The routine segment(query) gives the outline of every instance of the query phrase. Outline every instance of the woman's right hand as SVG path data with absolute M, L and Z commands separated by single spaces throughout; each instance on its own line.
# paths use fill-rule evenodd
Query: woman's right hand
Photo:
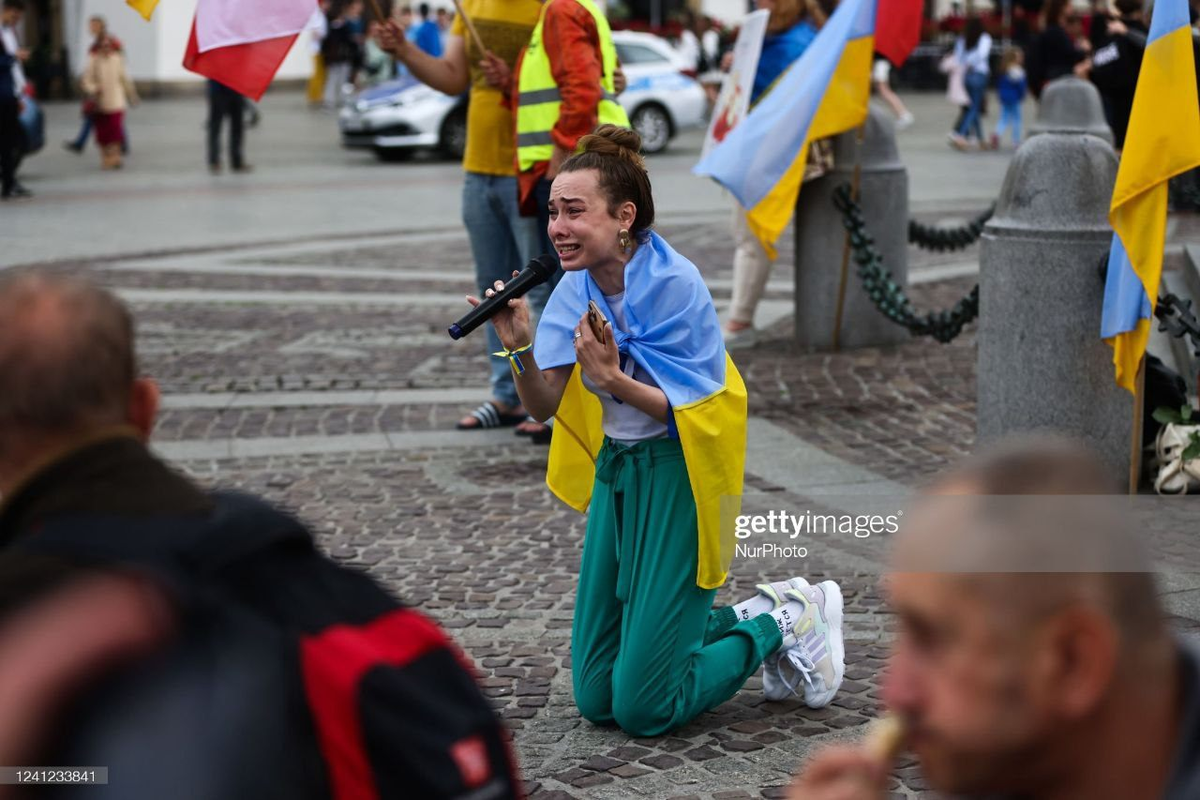
M 495 329 L 501 342 L 507 350 L 516 350 L 532 342 L 529 307 L 524 297 L 509 300 L 507 306 L 499 309 L 491 318 L 491 322 Z M 490 298 L 504 287 L 503 281 L 496 281 L 491 289 L 486 290 L 485 297 Z M 472 306 L 477 306 L 481 301 L 477 298 L 468 295 L 467 300 Z M 520 274 L 514 271 L 513 278 Z

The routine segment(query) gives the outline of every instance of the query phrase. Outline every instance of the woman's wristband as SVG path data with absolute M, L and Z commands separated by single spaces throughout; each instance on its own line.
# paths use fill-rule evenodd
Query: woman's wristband
M 526 369 L 519 356 L 524 353 L 529 352 L 533 347 L 532 342 L 524 346 L 513 350 L 506 349 L 491 354 L 495 357 L 507 358 L 518 376 L 522 376 Z

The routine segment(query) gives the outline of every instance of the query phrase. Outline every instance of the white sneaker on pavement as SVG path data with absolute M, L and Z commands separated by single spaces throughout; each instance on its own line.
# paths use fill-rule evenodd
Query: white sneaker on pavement
M 842 629 L 843 615 L 843 598 L 837 583 L 825 581 L 817 585 L 787 590 L 784 594 L 785 600 L 796 600 L 802 603 L 804 612 L 790 635 L 785 636 L 782 648 L 764 662 L 763 690 L 768 700 L 783 700 L 802 693 L 806 705 L 812 708 L 822 708 L 832 701 L 844 679 L 845 655 Z

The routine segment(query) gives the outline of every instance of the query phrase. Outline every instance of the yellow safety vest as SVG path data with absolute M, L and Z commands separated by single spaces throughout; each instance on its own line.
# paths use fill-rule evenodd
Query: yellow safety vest
M 517 115 L 517 155 L 520 172 L 526 171 L 536 163 L 551 160 L 554 143 L 550 132 L 558 121 L 562 97 L 552 75 L 549 58 L 543 45 L 542 35 L 546 10 L 551 0 L 546 0 L 523 59 L 518 82 L 519 93 Z M 574 0 L 591 13 L 598 28 L 603 67 L 602 86 L 604 93 L 597 107 L 598 124 L 610 123 L 626 127 L 630 126 L 628 116 L 616 100 L 614 88 L 614 74 L 617 64 L 617 56 L 609 25 L 604 15 L 591 0 Z

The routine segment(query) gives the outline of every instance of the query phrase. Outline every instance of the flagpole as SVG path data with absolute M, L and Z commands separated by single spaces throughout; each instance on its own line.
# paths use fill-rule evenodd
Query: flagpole
M 847 292 L 850 249 L 851 251 L 850 233 L 848 228 L 845 233 L 839 285 L 835 310 L 835 320 L 831 340 L 832 350 L 836 353 L 840 348 L 840 332 L 842 328 L 846 290 Z M 855 162 L 852 180 L 851 197 L 853 202 L 858 203 L 861 178 L 861 151 L 865 133 L 866 120 L 858 127 L 856 135 Z
M 382 24 L 386 22 L 388 18 L 384 14 L 377 0 L 369 0 L 370 7 L 378 22 Z
M 1145 357 L 1144 353 L 1139 362 L 1135 382 L 1135 390 L 1133 408 L 1133 420 L 1130 447 L 1129 495 L 1136 495 L 1140 484 L 1145 390 Z
M 465 25 L 479 53 L 481 59 L 488 52 L 471 19 L 466 13 L 461 4 L 460 0 L 453 0 L 456 11 L 462 18 Z

